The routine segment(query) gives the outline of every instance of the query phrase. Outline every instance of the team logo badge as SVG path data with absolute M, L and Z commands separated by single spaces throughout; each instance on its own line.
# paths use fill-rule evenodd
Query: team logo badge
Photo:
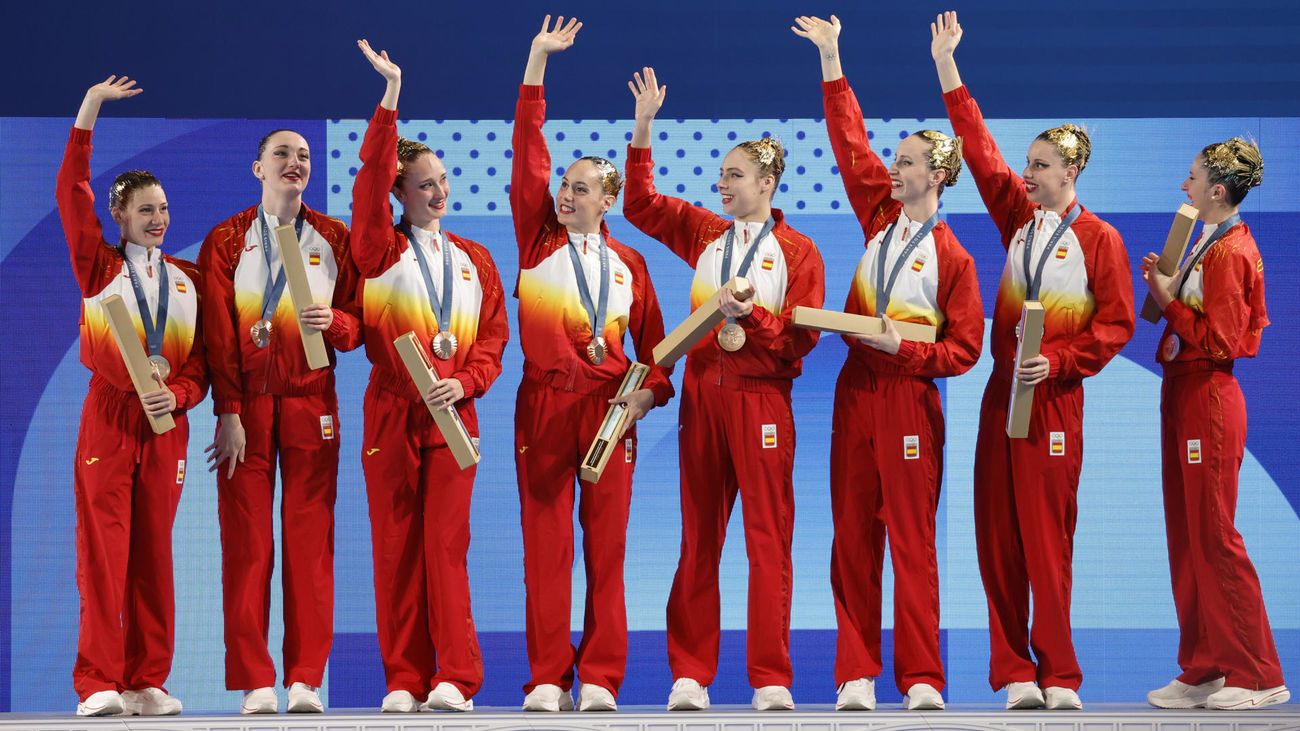
M 764 424 L 762 427 L 762 448 L 769 449 L 777 447 L 777 436 L 775 424 Z
M 623 285 L 625 281 L 624 272 L 619 270 L 615 272 L 614 280 L 617 285 Z
M 187 293 L 187 286 L 183 279 L 174 280 L 175 286 L 177 292 L 182 294 Z
M 772 271 L 775 263 L 775 258 L 771 256 L 767 256 L 762 260 L 761 268 L 765 271 Z
M 322 440 L 332 440 L 334 437 L 334 425 L 332 416 L 327 414 L 320 417 L 321 436 Z
M 903 437 L 904 453 L 904 460 L 914 460 L 919 459 L 919 435 L 908 435 Z
M 632 438 L 625 438 L 624 442 L 625 450 L 625 463 L 632 464 L 634 460 L 634 451 Z
M 1065 436 L 1063 431 L 1054 431 L 1049 433 L 1049 452 L 1050 456 L 1065 456 Z
M 1201 440 L 1197 439 L 1191 439 L 1187 441 L 1187 460 L 1188 464 L 1198 464 L 1202 462 L 1201 449 Z
M 1063 260 L 1067 258 L 1069 250 L 1069 243 L 1061 243 L 1058 247 L 1055 253 L 1055 258 L 1058 260 Z
M 461 277 L 463 281 L 471 281 L 471 270 L 466 266 L 461 266 Z
M 309 256 L 308 260 L 310 265 L 315 266 L 319 266 L 321 262 L 320 250 L 319 247 L 312 247 L 309 251 Z
M 186 460 L 180 459 L 177 463 L 176 485 L 183 485 L 185 474 L 186 464 Z

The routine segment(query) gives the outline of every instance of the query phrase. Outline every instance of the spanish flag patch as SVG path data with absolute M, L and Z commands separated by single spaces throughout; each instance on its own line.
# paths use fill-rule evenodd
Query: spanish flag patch
M 1187 441 L 1187 460 L 1188 464 L 1198 464 L 1202 462 L 1201 449 L 1201 441 L 1198 439 L 1192 439 Z
M 186 460 L 182 459 L 177 461 L 178 468 L 177 466 L 176 485 L 183 485 L 186 468 Z
M 461 266 L 461 277 L 463 281 L 471 281 L 471 272 L 468 266 Z
M 320 417 L 321 436 L 322 440 L 332 440 L 334 437 L 334 426 L 332 416 L 327 414 Z
M 1066 259 L 1069 251 L 1069 244 L 1064 244 L 1059 245 L 1055 253 L 1055 259 L 1062 260 Z
M 319 266 L 321 261 L 319 249 L 314 248 L 310 250 L 308 260 L 310 265 L 315 266 Z
M 775 261 L 774 257 L 768 256 L 763 259 L 761 266 L 764 271 L 772 271 Z
M 1065 452 L 1065 439 L 1063 431 L 1054 431 L 1049 433 L 1049 456 L 1064 456 Z
M 912 271 L 919 272 L 923 269 L 925 262 L 923 258 L 919 257 L 914 260 L 911 266 Z
M 919 435 L 908 435 L 903 437 L 904 449 L 904 460 L 914 460 L 919 459 Z
M 625 281 L 624 275 L 622 271 L 616 271 L 615 273 L 614 280 L 617 285 L 623 285 Z
M 762 424 L 762 448 L 768 449 L 777 447 L 776 424 Z
M 187 292 L 187 286 L 184 280 L 178 279 L 175 282 L 175 287 L 177 292 L 182 294 Z

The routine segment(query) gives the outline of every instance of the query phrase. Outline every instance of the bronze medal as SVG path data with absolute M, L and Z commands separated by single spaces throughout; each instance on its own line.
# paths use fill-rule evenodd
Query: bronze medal
M 1171 332 L 1165 339 L 1161 347 L 1161 354 L 1164 362 L 1172 362 L 1176 357 L 1180 351 L 1180 340 L 1177 334 Z
M 588 358 L 591 363 L 598 366 L 604 362 L 607 354 L 607 348 L 605 340 L 602 336 L 597 336 L 590 341 L 586 348 Z
M 433 339 L 431 345 L 431 349 L 434 355 L 441 360 L 448 360 L 453 357 L 457 350 L 458 342 L 454 334 L 448 331 L 440 331 Z
M 747 337 L 743 328 L 739 325 L 733 322 L 729 322 L 718 332 L 717 339 L 719 344 L 722 349 L 728 352 L 735 352 L 739 350 L 744 346 Z
M 266 347 L 270 343 L 272 327 L 272 322 L 268 319 L 264 319 L 258 321 L 251 326 L 250 331 L 250 336 L 254 344 L 260 348 Z
M 151 355 L 148 359 L 154 369 L 162 380 L 166 380 L 170 374 L 171 368 L 169 361 L 164 357 L 160 355 Z

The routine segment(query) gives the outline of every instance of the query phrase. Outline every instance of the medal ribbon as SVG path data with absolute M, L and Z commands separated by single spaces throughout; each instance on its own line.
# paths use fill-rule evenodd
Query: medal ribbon
M 277 276 L 273 279 L 271 274 L 272 264 L 272 256 L 270 238 L 270 226 L 261 205 L 259 203 L 258 214 L 261 225 L 262 248 L 267 266 L 267 281 L 264 292 L 261 320 L 267 321 L 278 306 L 283 294 L 286 283 L 286 279 L 283 266 Z M 295 220 L 294 226 L 296 235 L 300 242 L 303 225 L 303 217 L 301 212 Z
M 444 236 L 442 249 L 443 271 L 441 298 L 437 296 L 428 262 L 416 240 L 408 222 L 404 218 L 399 226 L 406 236 L 421 271 L 425 284 L 430 306 L 440 331 L 450 331 L 449 319 L 451 311 L 453 279 L 452 274 L 452 259 L 450 241 Z
M 876 317 L 884 317 L 898 275 L 906 261 L 924 238 L 938 222 L 938 214 L 937 209 L 922 225 L 915 235 L 911 237 L 897 258 L 887 282 L 885 278 L 885 265 L 887 249 L 900 219 L 895 219 L 887 231 L 881 242 L 877 263 L 876 292 Z
M 744 277 L 749 270 L 762 238 L 771 232 L 775 225 L 774 217 L 769 217 L 743 259 L 735 276 Z M 722 264 L 722 275 L 721 284 L 724 284 L 732 278 L 730 270 L 735 237 L 735 229 L 741 222 L 737 222 L 727 231 Z
M 1023 260 L 1024 272 L 1027 287 L 1025 300 L 1038 300 L 1040 286 L 1045 263 L 1059 240 L 1081 213 L 1081 208 L 1076 202 L 1058 226 L 1044 248 L 1031 279 L 1030 273 L 1031 259 L 1031 249 L 1037 227 L 1031 226 L 1024 245 Z
M 569 252 L 577 282 L 577 286 L 582 303 L 591 318 L 592 339 L 601 336 L 606 315 L 609 291 L 609 256 L 604 237 L 600 236 L 599 252 L 600 264 L 600 287 L 598 303 L 593 306 L 593 300 L 576 246 L 571 239 L 569 243 Z
M 151 316 L 149 310 L 142 283 L 123 246 L 121 250 L 135 296 L 145 332 L 149 355 L 160 355 L 162 347 L 168 315 L 168 282 L 165 261 L 159 251 L 159 286 L 157 312 L 156 318 Z
M 1206 244 L 1186 262 L 1175 295 L 1175 299 L 1181 298 L 1182 291 L 1191 273 L 1201 261 L 1210 248 L 1229 230 L 1241 221 L 1240 215 L 1235 213 L 1219 224 L 1214 230 Z

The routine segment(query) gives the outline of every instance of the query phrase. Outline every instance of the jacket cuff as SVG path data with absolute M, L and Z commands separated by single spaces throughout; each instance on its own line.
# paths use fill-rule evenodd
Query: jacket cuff
M 1060 370 L 1061 366 L 1059 356 L 1054 353 L 1045 355 L 1049 363 L 1048 379 L 1053 379 L 1058 378 L 1060 374 Z
M 903 363 L 910 363 L 916 355 L 917 346 L 914 341 L 903 339 L 900 343 L 898 352 L 894 355 L 898 362 Z
M 946 105 L 952 106 L 961 104 L 971 100 L 971 96 L 965 84 L 953 90 L 943 94 L 943 98 Z
M 653 162 L 651 147 L 635 147 L 629 144 L 627 148 L 627 164 L 649 163 Z
M 822 86 L 823 94 L 827 96 L 848 91 L 849 87 L 846 76 L 842 76 L 832 81 L 823 81 Z
M 230 413 L 238 415 L 242 415 L 242 401 L 238 400 L 214 400 L 214 414 L 219 415 L 223 413 Z
M 519 91 L 519 99 L 529 101 L 538 101 L 544 99 L 544 85 L 533 85 L 521 84 Z
M 451 376 L 461 383 L 465 399 L 475 398 L 479 396 L 476 385 L 474 380 L 468 371 L 460 371 L 455 373 Z
M 93 130 L 89 130 L 83 129 L 73 126 L 70 131 L 69 142 L 74 144 L 83 145 L 90 144 L 93 136 Z
M 395 124 L 397 118 L 398 110 L 395 109 L 391 110 L 385 108 L 380 105 L 377 105 L 375 113 L 372 118 L 372 122 L 385 125 Z

